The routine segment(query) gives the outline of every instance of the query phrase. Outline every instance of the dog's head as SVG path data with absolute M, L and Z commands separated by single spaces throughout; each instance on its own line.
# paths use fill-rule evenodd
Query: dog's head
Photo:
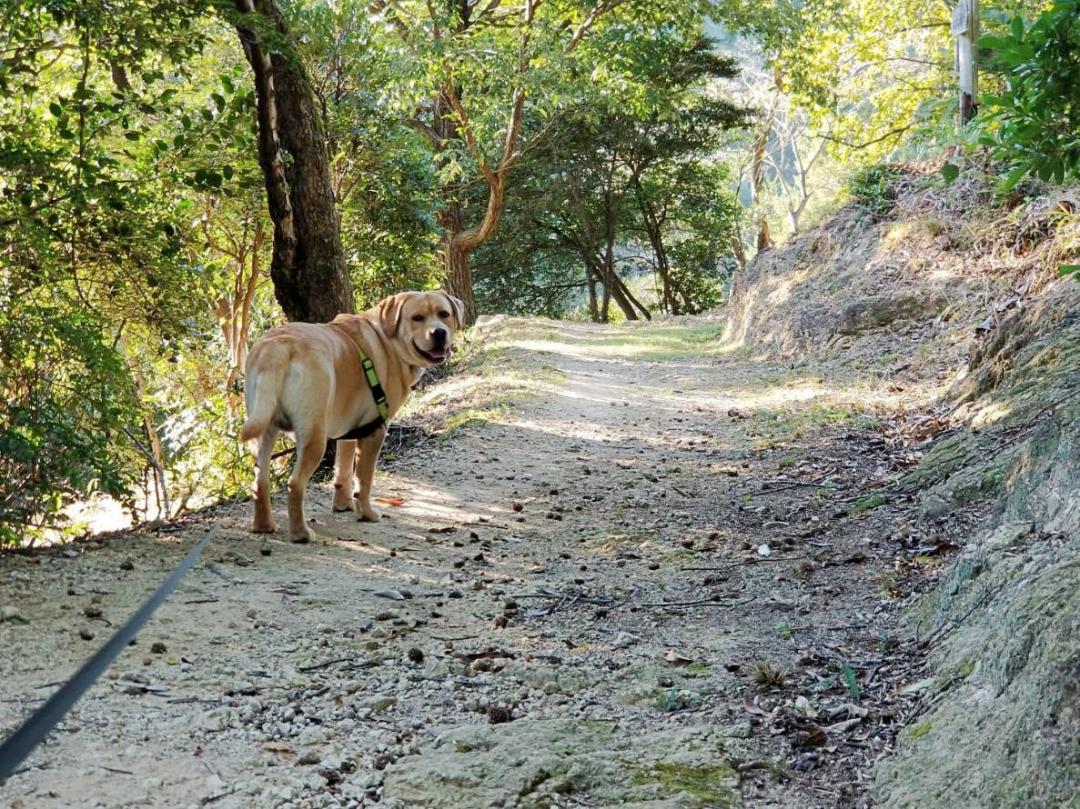
M 462 327 L 464 319 L 464 306 L 459 299 L 442 291 L 428 292 L 402 292 L 383 300 L 378 307 L 380 325 L 387 336 L 394 339 L 410 364 L 425 367 L 443 363 L 452 349 L 454 331 Z

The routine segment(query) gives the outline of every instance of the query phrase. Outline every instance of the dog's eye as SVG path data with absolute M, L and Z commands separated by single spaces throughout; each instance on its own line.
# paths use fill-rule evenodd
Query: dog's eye
M 415 322 L 422 322 L 425 318 L 426 317 L 422 314 L 415 314 L 411 319 Z
M 448 318 L 451 314 L 447 311 L 439 311 L 438 313 L 438 317 L 442 319 Z

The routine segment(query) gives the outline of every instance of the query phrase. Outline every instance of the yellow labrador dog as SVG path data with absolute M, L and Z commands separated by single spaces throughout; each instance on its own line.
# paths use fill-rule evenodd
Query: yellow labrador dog
M 380 517 L 369 502 L 373 475 L 388 422 L 399 409 L 426 368 L 444 362 L 452 347 L 454 329 L 462 327 L 463 304 L 456 297 L 440 292 L 400 292 L 359 315 L 341 314 L 329 324 L 290 323 L 271 329 L 253 345 L 246 363 L 245 396 L 248 416 L 240 436 L 249 443 L 256 460 L 254 532 L 269 533 L 278 530 L 271 513 L 269 465 L 277 432 L 292 431 L 296 440 L 296 463 L 288 481 L 289 535 L 294 542 L 307 542 L 315 536 L 306 522 L 303 503 L 307 483 L 323 456 L 327 439 L 337 439 L 334 510 L 354 509 L 360 520 L 377 521 Z

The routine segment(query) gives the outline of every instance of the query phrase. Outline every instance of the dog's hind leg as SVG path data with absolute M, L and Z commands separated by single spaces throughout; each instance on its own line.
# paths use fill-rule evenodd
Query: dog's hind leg
M 259 437 L 251 440 L 249 444 L 255 459 L 255 471 L 254 494 L 255 501 L 253 527 L 254 533 L 272 533 L 278 530 L 272 515 L 270 492 L 270 467 L 272 453 L 278 431 L 271 427 Z
M 338 512 L 349 511 L 353 509 L 353 496 L 354 458 L 356 447 L 356 440 L 338 440 L 336 444 L 333 511 Z
M 288 497 L 289 531 L 292 542 L 308 542 L 315 538 L 315 534 L 307 525 L 304 510 L 304 497 L 309 480 L 322 458 L 326 447 L 325 429 L 318 429 L 305 436 L 298 432 L 296 436 L 296 463 L 288 481 Z
M 370 499 L 373 478 L 379 453 L 386 433 L 385 425 L 370 436 L 359 441 L 359 453 L 356 459 L 356 474 L 359 484 L 359 488 L 355 495 L 355 509 L 358 520 L 378 523 L 382 516 L 371 506 Z

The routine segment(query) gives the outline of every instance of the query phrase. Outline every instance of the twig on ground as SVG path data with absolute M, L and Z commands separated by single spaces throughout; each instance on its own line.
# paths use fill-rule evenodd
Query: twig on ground
M 348 662 L 354 662 L 354 667 L 367 668 L 377 665 L 375 661 L 370 660 L 366 658 L 357 661 L 355 655 L 346 657 L 336 658 L 307 666 L 299 667 L 298 671 L 306 673 L 328 667 L 339 663 Z
M 732 563 L 728 565 L 717 567 L 681 567 L 680 571 L 705 572 L 720 572 L 746 566 L 751 566 L 764 563 L 775 562 L 796 561 L 808 559 L 806 555 L 800 555 L 796 556 L 776 557 L 769 557 L 753 558 Z
M 714 599 L 704 599 L 691 601 L 677 602 L 666 602 L 644 603 L 638 606 L 644 607 L 663 608 L 695 607 L 700 606 L 725 607 L 732 607 L 744 605 L 752 602 L 758 600 L 758 595 L 738 602 L 730 602 L 718 601 Z

